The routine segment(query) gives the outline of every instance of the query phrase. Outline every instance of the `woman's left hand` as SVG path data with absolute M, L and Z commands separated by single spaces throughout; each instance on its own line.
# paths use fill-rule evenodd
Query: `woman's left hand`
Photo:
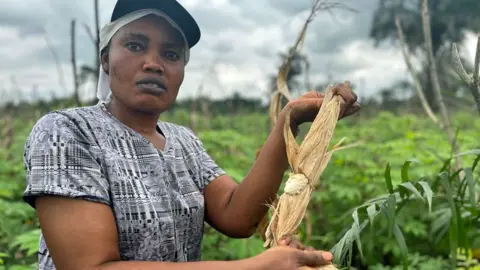
M 279 246 L 286 246 L 302 250 L 314 251 L 315 250 L 313 247 L 309 246 L 304 246 L 296 237 L 291 235 L 287 235 L 280 239 L 280 240 L 278 243 Z
M 292 131 L 295 131 L 302 123 L 311 122 L 315 119 L 323 102 L 324 94 L 316 91 L 310 91 L 298 98 L 289 102 L 281 112 L 280 117 L 284 119 L 287 108 L 290 109 L 290 118 Z M 355 113 L 360 109 L 360 105 L 357 101 L 357 96 L 347 84 L 340 84 L 335 86 L 334 87 L 333 92 L 340 97 L 340 113 L 339 117 L 340 119 Z

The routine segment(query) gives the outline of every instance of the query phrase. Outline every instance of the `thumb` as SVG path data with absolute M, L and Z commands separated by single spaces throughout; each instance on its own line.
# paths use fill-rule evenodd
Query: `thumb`
M 307 251 L 309 250 L 304 251 L 298 250 L 297 253 L 297 262 L 298 266 L 302 266 L 317 267 L 330 264 L 333 257 L 333 256 L 330 252 L 320 251 Z

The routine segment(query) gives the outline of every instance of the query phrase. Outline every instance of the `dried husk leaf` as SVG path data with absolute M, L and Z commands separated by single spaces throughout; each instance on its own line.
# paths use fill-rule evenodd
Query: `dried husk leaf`
M 269 223 L 267 213 L 260 224 L 258 230 L 265 242 L 264 247 L 269 248 L 276 246 L 281 237 L 288 234 L 294 234 L 304 218 L 311 195 L 322 173 L 326 167 L 334 151 L 341 149 L 340 145 L 343 141 L 338 142 L 329 152 L 328 149 L 340 111 L 340 99 L 334 95 L 333 88 L 329 87 L 320 110 L 310 129 L 303 143 L 299 146 L 296 142 L 290 127 L 290 112 L 286 112 L 286 119 L 284 127 L 284 135 L 286 143 L 286 152 L 292 172 L 289 182 L 299 174 L 307 178 L 308 185 L 293 195 L 285 193 L 281 195 L 279 199 L 275 201 L 269 206 L 272 216 Z M 288 87 L 287 78 L 293 56 L 298 47 L 302 45 L 304 41 L 308 25 L 313 19 L 315 12 L 322 8 L 323 1 L 314 0 L 311 12 L 303 27 L 301 32 L 278 73 L 277 80 L 277 88 L 273 93 L 269 110 L 270 123 L 272 127 L 277 123 L 277 119 L 282 107 L 282 98 L 285 97 L 288 101 L 292 100 Z M 327 265 L 317 269 L 332 270 L 338 269 L 333 265 Z M 347 81 L 343 86 L 351 87 Z M 312 269 L 307 266 L 300 269 Z
M 334 87 L 329 87 L 326 92 L 323 103 L 313 123 L 302 144 L 298 145 L 292 132 L 290 123 L 291 121 L 289 109 L 286 113 L 286 119 L 284 127 L 284 135 L 286 143 L 286 154 L 292 171 L 286 184 L 293 183 L 298 187 L 293 194 L 285 191 L 280 197 L 276 206 L 271 208 L 272 212 L 272 217 L 265 233 L 265 242 L 264 247 L 269 248 L 274 247 L 283 236 L 296 234 L 296 232 L 303 219 L 313 191 L 329 161 L 334 151 L 338 150 L 343 139 L 333 147 L 330 151 L 328 150 L 340 113 L 340 98 L 334 94 Z M 305 182 L 307 183 L 296 180 L 300 174 L 309 181 Z M 349 82 L 345 82 L 342 87 L 350 87 Z M 319 268 L 322 269 L 337 269 L 333 266 L 327 266 L 331 268 Z

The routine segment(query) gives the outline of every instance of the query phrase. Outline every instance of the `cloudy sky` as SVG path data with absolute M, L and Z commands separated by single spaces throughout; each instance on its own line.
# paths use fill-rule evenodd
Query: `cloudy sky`
M 193 48 L 184 83 L 179 94 L 180 99 L 197 94 L 198 86 L 206 74 L 211 74 L 205 80 L 203 93 L 214 98 L 222 98 L 236 91 L 245 96 L 254 97 L 265 97 L 269 76 L 276 73 L 280 60 L 277 54 L 292 45 L 308 13 L 311 0 L 179 0 L 198 21 L 202 31 L 202 40 Z M 0 0 L 0 100 L 48 98 L 53 95 L 70 95 L 73 91 L 72 69 L 70 62 L 70 19 L 77 18 L 77 63 L 91 65 L 94 61 L 95 48 L 83 27 L 83 23 L 93 26 L 93 0 Z M 373 13 L 379 0 L 341 0 L 358 12 L 334 10 L 332 15 L 326 12 L 318 14 L 308 31 L 304 49 L 310 58 L 312 83 L 325 83 L 330 74 L 337 81 L 349 80 L 359 87 L 354 90 L 362 96 L 374 94 L 383 87 L 387 87 L 399 79 L 408 77 L 399 47 L 390 46 L 374 47 L 368 35 Z M 100 0 L 100 25 L 107 23 L 116 0 Z M 464 45 L 463 52 L 472 58 L 474 54 L 475 38 L 472 34 Z M 82 90 L 83 94 L 89 96 L 95 95 L 94 85 L 87 85 Z M 216 72 L 209 72 L 212 66 Z

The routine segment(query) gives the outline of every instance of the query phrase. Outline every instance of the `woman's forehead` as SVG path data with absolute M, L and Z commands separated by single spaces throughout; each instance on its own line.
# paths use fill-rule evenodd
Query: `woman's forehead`
M 178 29 L 177 29 L 164 18 L 156 15 L 150 14 L 129 23 L 123 26 L 118 30 L 117 35 L 121 37 L 138 37 L 142 36 L 146 37 L 151 40 L 161 39 L 166 41 L 166 39 L 170 42 L 178 43 L 184 45 L 184 40 L 181 34 Z M 133 32 L 136 35 L 132 35 Z

